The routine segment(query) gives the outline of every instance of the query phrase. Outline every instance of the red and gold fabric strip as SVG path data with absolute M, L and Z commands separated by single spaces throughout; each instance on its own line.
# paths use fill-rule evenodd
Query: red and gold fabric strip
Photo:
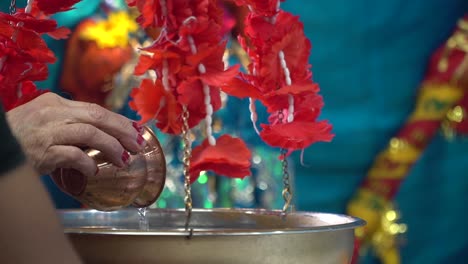
M 427 75 L 421 85 L 414 109 L 403 126 L 399 130 L 397 134 L 392 138 L 386 148 L 378 154 L 368 172 L 366 177 L 348 206 L 348 213 L 361 218 L 367 221 L 367 225 L 356 232 L 361 245 L 371 247 L 384 263 L 400 264 L 398 249 L 395 235 L 406 232 L 406 225 L 397 223 L 399 216 L 398 212 L 393 208 L 392 200 L 397 193 L 401 184 L 426 148 L 439 130 L 441 124 L 456 106 L 463 102 L 462 98 L 467 97 L 468 78 L 468 17 L 459 21 L 457 28 L 453 34 L 448 40 L 433 56 L 429 65 Z

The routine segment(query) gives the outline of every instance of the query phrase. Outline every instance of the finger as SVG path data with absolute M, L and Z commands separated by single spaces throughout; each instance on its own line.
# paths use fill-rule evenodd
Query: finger
M 124 167 L 129 159 L 129 154 L 123 147 L 118 140 L 99 129 L 89 124 L 78 123 L 58 127 L 54 132 L 53 145 L 62 145 L 85 146 L 101 151 L 107 160 L 120 167 Z
M 140 126 L 135 122 L 121 115 L 114 113 L 95 104 L 73 101 L 66 100 L 65 104 L 67 104 L 72 107 L 67 110 L 67 115 L 72 117 L 72 122 L 79 123 L 85 123 L 90 124 L 100 129 L 119 140 L 126 149 L 131 152 L 138 152 L 143 149 L 145 142 L 141 134 L 142 131 Z
M 70 194 L 75 195 L 79 195 L 84 191 L 87 184 L 87 178 L 95 175 L 98 171 L 96 164 L 90 157 L 79 148 L 72 146 L 53 146 L 47 150 L 47 159 L 55 162 L 55 168 L 59 168 L 52 173 L 52 177 L 57 185 Z
M 50 161 L 54 169 L 61 168 L 69 168 L 74 169 L 80 172 L 86 176 L 94 176 L 97 171 L 97 166 L 93 159 L 80 149 L 74 146 L 56 145 L 48 148 L 44 156 L 44 160 Z

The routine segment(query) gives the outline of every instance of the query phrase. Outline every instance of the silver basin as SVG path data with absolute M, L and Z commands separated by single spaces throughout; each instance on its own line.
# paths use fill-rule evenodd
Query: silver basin
M 202 264 L 239 263 L 243 264 L 256 263 L 280 264 L 295 263 L 307 263 L 328 264 L 349 263 L 353 252 L 354 228 L 364 225 L 364 221 L 349 216 L 323 213 L 301 212 L 290 213 L 285 217 L 278 211 L 256 210 L 224 209 L 205 210 L 199 209 L 193 211 L 191 222 L 192 233 L 185 231 L 185 214 L 183 210 L 174 210 L 152 209 L 147 212 L 148 229 L 140 229 L 141 218 L 136 209 L 127 209 L 113 212 L 103 212 L 92 210 L 66 210 L 60 212 L 65 231 L 86 263 L 161 263 L 165 264 L 178 263 Z

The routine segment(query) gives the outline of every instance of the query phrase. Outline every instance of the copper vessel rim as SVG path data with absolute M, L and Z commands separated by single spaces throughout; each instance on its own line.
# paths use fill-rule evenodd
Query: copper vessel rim
M 160 152 L 161 157 L 162 155 L 163 167 L 163 171 L 162 182 L 161 184 L 162 186 L 159 191 L 155 196 L 153 200 L 144 205 L 139 205 L 135 203 L 134 204 L 135 206 L 142 207 L 146 207 L 154 203 L 160 196 L 164 189 L 166 180 L 166 174 L 167 170 L 166 161 L 165 155 L 162 147 L 154 132 L 149 127 L 145 127 L 146 131 L 148 131 L 154 139 L 158 147 L 161 151 Z

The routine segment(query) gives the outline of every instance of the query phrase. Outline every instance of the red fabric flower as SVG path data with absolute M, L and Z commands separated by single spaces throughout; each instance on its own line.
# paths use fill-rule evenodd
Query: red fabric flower
M 217 1 L 211 0 L 198 0 L 190 1 L 184 0 L 162 1 L 155 3 L 136 0 L 129 3 L 141 9 L 146 5 L 152 12 L 140 10 L 143 22 L 148 20 L 155 21 L 150 26 L 163 26 L 161 36 L 150 46 L 142 50 L 151 54 L 141 56 L 135 71 L 135 75 L 141 75 L 150 70 L 154 70 L 160 81 L 167 77 L 166 90 L 170 89 L 179 107 L 171 108 L 179 112 L 174 114 L 179 118 L 182 105 L 186 105 L 189 112 L 189 127 L 193 127 L 206 117 L 205 95 L 203 91 L 203 85 L 208 85 L 210 89 L 210 103 L 214 111 L 218 110 L 221 104 L 219 87 L 233 79 L 238 73 L 238 66 L 225 70 L 223 59 L 226 42 L 221 40 L 220 32 L 222 27 L 222 11 L 219 7 Z M 144 114 L 142 121 L 151 118 L 157 119 L 158 123 L 162 121 L 160 114 L 155 117 L 150 117 L 147 110 L 140 109 L 145 104 L 133 104 L 134 109 Z M 181 129 L 169 129 L 170 133 L 179 134 Z M 154 116 L 155 108 L 150 113 Z M 163 106 L 161 114 L 166 110 Z M 146 100 L 142 98 L 138 100 Z
M 135 69 L 134 74 L 137 75 L 142 75 L 150 69 L 154 70 L 158 72 L 159 76 L 162 76 L 162 69 L 165 59 L 168 66 L 168 74 L 172 75 L 177 74 L 180 70 L 182 63 L 182 57 L 178 53 L 167 50 L 161 50 L 160 49 L 152 51 L 152 56 L 147 55 L 143 55 L 139 57 L 139 62 Z
M 13 15 L 9 15 L 4 13 L 0 13 L 0 34 L 12 36 L 14 31 L 25 31 L 23 30 L 33 31 L 39 34 L 46 34 L 55 39 L 61 39 L 65 38 L 70 34 L 70 30 L 64 27 L 57 28 L 57 23 L 55 20 L 44 18 L 40 19 L 29 14 L 23 13 L 17 13 Z
M 199 79 L 208 85 L 219 86 L 230 81 L 238 74 L 239 70 L 239 66 L 237 65 L 226 70 L 223 61 L 221 59 L 224 53 L 226 43 L 225 42 L 220 45 L 209 47 L 203 47 L 200 52 L 194 55 L 186 56 L 186 64 L 182 71 L 184 76 L 180 76 L 183 78 L 190 78 L 193 76 L 198 76 Z M 198 74 L 198 65 L 203 63 L 206 73 L 202 74 Z
M 128 6 L 136 6 L 141 14 L 137 20 L 137 22 L 144 28 L 152 27 L 156 28 L 165 27 L 168 34 L 174 34 L 187 20 L 187 18 L 192 17 L 201 23 L 214 22 L 219 25 L 222 25 L 222 11 L 219 9 L 217 1 L 207 0 L 193 0 L 189 1 L 185 0 L 166 0 L 162 1 L 150 0 L 127 0 Z
M 176 134 L 181 132 L 181 120 L 180 115 L 182 111 L 180 105 L 178 105 L 173 94 L 165 90 L 160 80 L 153 81 L 149 79 L 144 79 L 138 89 L 133 89 L 130 95 L 133 100 L 128 103 L 132 109 L 136 111 L 142 118 L 140 122 L 145 123 L 153 119 L 157 120 L 157 127 L 166 133 Z
M 18 45 L 19 53 L 28 58 L 32 61 L 36 62 L 49 63 L 55 63 L 56 59 L 52 51 L 48 48 L 46 43 L 40 36 L 40 35 L 33 31 L 18 30 L 16 36 L 17 36 L 16 43 Z
M 203 50 L 203 45 L 208 47 L 217 46 L 225 46 L 225 42 L 221 42 L 222 37 L 220 33 L 222 29 L 222 25 L 217 24 L 213 21 L 209 21 L 202 24 L 200 20 L 191 19 L 193 20 L 189 20 L 178 29 L 178 34 L 180 37 L 180 41 L 179 46 L 183 49 L 190 51 L 190 46 L 188 40 L 189 36 L 193 39 L 195 44 L 199 46 L 198 50 Z
M 273 16 L 277 13 L 277 9 L 279 0 L 234 0 L 236 4 L 240 6 L 244 6 L 248 5 L 251 10 L 256 13 L 263 16 L 269 17 Z M 286 0 L 281 0 L 282 3 Z
M 46 79 L 48 74 L 47 67 L 47 63 L 53 63 L 57 60 L 42 38 L 42 34 L 47 34 L 52 37 L 58 39 L 68 36 L 69 30 L 65 28 L 57 28 L 57 22 L 45 16 L 58 12 L 69 10 L 78 0 L 36 0 L 27 8 L 29 13 L 26 13 L 26 9 L 18 9 L 14 15 L 10 15 L 0 12 L 0 98 L 6 109 L 9 110 L 31 100 L 45 92 L 37 90 L 33 82 Z
M 201 171 L 206 170 L 210 170 L 217 174 L 229 177 L 240 178 L 251 175 L 250 167 L 251 165 L 251 153 L 245 144 L 241 139 L 232 137 L 228 135 L 222 135 L 217 141 L 215 146 L 211 146 L 206 139 L 201 145 L 200 145 L 193 149 L 190 168 L 191 182 L 193 182 L 198 178 Z
M 252 79 L 251 76 L 240 73 L 238 78 L 234 78 L 223 84 L 221 88 L 224 92 L 232 96 L 240 98 L 244 98 L 249 97 L 255 99 L 259 99 L 263 97 L 262 93 L 258 87 L 259 86 L 252 85 L 253 81 L 248 81 Z
M 44 13 L 45 15 L 49 15 L 54 14 L 60 12 L 71 10 L 73 6 L 74 5 L 80 1 L 81 0 L 35 0 L 38 9 Z
M 281 66 L 279 56 L 280 50 L 284 53 L 286 64 L 290 72 L 292 82 L 300 82 L 310 79 L 312 75 L 309 69 L 308 59 L 310 52 L 311 45 L 309 40 L 305 36 L 303 30 L 303 24 L 294 16 L 288 13 L 282 11 L 278 14 L 275 25 L 264 19 L 264 17 L 256 15 L 251 15 L 247 18 L 245 33 L 249 40 L 250 45 L 245 41 L 241 42 L 253 60 L 251 72 L 255 72 L 256 82 L 264 92 L 275 90 L 285 85 L 285 77 L 284 70 Z
M 156 0 L 138 0 L 128 1 L 129 6 L 136 6 L 141 14 L 137 19 L 137 21 L 143 28 L 147 28 L 151 26 L 158 27 L 162 27 L 162 9 L 160 5 L 160 1 Z M 159 9 L 159 12 L 155 11 Z
M 331 133 L 332 126 L 327 121 L 313 122 L 306 122 L 296 121 L 294 122 L 271 125 L 261 124 L 262 130 L 259 135 L 265 142 L 271 146 L 295 150 L 307 148 L 312 144 L 319 141 L 329 142 L 334 137 Z
M 0 13 L 0 20 L 2 20 L 2 24 L 6 25 L 11 24 L 9 26 L 12 30 L 20 28 L 34 31 L 38 33 L 45 33 L 50 32 L 55 30 L 57 26 L 57 22 L 53 20 L 49 19 L 38 19 L 34 17 L 30 14 L 22 13 L 16 13 L 15 15 L 11 15 L 3 13 Z M 23 23 L 19 26 L 18 23 Z
M 177 91 L 179 95 L 177 99 L 182 105 L 186 105 L 188 110 L 190 114 L 189 119 L 189 126 L 198 124 L 206 115 L 206 108 L 204 102 L 204 96 L 203 92 L 202 83 L 197 78 L 193 78 L 182 82 L 178 87 Z M 210 85 L 210 94 L 211 104 L 214 112 L 221 108 L 221 101 L 220 92 L 219 88 L 214 87 Z
M 301 98 L 295 97 L 297 107 L 294 112 L 294 121 L 290 123 L 287 123 L 287 118 L 288 112 L 286 107 L 282 107 L 273 111 L 268 120 L 270 125 L 264 124 L 260 125 L 263 129 L 260 134 L 261 138 L 268 144 L 275 147 L 285 148 L 289 150 L 287 157 L 293 151 L 309 147 L 312 144 L 319 141 L 329 142 L 334 136 L 331 132 L 332 127 L 325 121 L 316 122 L 323 104 L 322 97 L 317 94 L 309 94 Z M 286 101 L 280 104 L 287 105 Z M 280 119 L 280 114 L 281 113 L 282 119 Z
M 266 106 L 269 113 L 273 113 L 280 110 L 289 108 L 288 96 L 293 96 L 295 108 L 299 109 L 304 106 L 310 109 L 321 109 L 323 106 L 323 102 L 321 97 L 316 93 L 319 91 L 318 84 L 308 81 L 309 82 L 297 83 L 289 86 L 285 86 L 275 91 L 270 92 L 263 95 L 260 99 L 262 103 Z
M 45 93 L 50 92 L 47 90 L 38 90 L 36 86 L 33 82 L 29 81 L 26 81 L 20 84 L 21 87 L 20 92 L 21 90 L 21 95 L 17 101 L 11 106 L 11 109 L 19 106 L 28 102 Z
M 250 57 L 249 74 L 240 74 L 240 77 L 225 83 L 222 88 L 226 93 L 239 97 L 247 97 L 260 100 L 270 114 L 269 123 L 260 125 L 263 129 L 260 133 L 261 138 L 269 145 L 287 149 L 291 151 L 305 148 L 318 141 L 329 141 L 334 137 L 331 133 L 331 126 L 325 121 L 316 121 L 323 105 L 322 97 L 318 95 L 319 89 L 318 85 L 312 81 L 312 74 L 308 60 L 310 54 L 311 44 L 304 34 L 303 25 L 296 16 L 283 11 L 277 10 L 278 1 L 236 0 L 237 4 L 248 5 L 252 12 L 247 16 L 245 23 L 244 36 L 238 39 L 240 43 Z M 293 119 L 288 121 L 288 115 L 292 115 Z M 292 109 L 294 113 L 288 113 Z

